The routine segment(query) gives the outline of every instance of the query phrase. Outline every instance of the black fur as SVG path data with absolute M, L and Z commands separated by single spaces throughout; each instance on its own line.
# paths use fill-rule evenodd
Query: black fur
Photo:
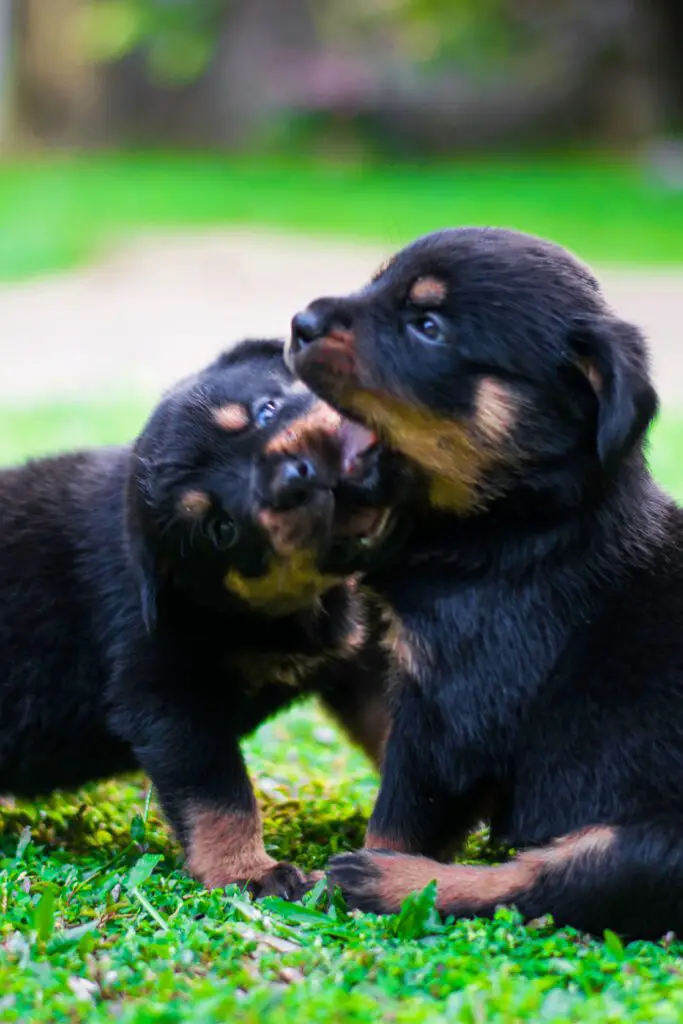
M 403 250 L 366 288 L 346 298 L 317 300 L 294 321 L 288 361 L 321 396 L 366 422 L 420 465 L 424 485 L 411 506 L 416 525 L 396 567 L 369 574 L 368 582 L 395 608 L 411 652 L 399 687 L 380 794 L 369 829 L 368 843 L 398 851 L 398 857 L 363 852 L 331 862 L 331 876 L 353 904 L 381 912 L 396 909 L 410 879 L 438 877 L 443 914 L 491 914 L 497 902 L 516 903 L 528 919 L 552 912 L 557 922 L 596 932 L 609 928 L 635 937 L 657 937 L 670 930 L 683 934 L 683 513 L 653 481 L 644 458 L 644 434 L 657 409 L 643 336 L 609 308 L 592 273 L 558 246 L 522 234 L 494 229 L 459 229 L 429 235 Z M 406 853 L 439 858 L 482 817 L 489 817 L 495 840 L 532 851 L 504 868 L 466 876 L 461 867 L 422 866 Z M 386 414 L 392 403 L 403 411 L 403 433 Z
M 245 342 L 167 394 L 133 446 L 87 451 L 45 459 L 0 472 L 0 791 L 29 797 L 142 766 L 150 776 L 177 836 L 189 849 L 198 809 L 254 821 L 258 814 L 238 742 L 268 717 L 305 693 L 317 693 L 371 754 L 385 725 L 383 691 L 387 666 L 377 611 L 345 579 L 355 549 L 364 558 L 351 529 L 356 500 L 368 503 L 380 489 L 375 466 L 348 479 L 350 497 L 337 538 L 338 567 L 330 530 L 341 514 L 330 489 L 340 482 L 339 438 L 316 436 L 315 452 L 305 449 L 311 437 L 298 438 L 310 472 L 310 489 L 283 502 L 293 523 L 302 522 L 301 545 L 327 561 L 336 582 L 282 615 L 277 608 L 255 608 L 225 588 L 224 577 L 233 566 L 251 580 L 263 573 L 272 557 L 271 538 L 257 518 L 265 507 L 278 516 L 273 470 L 283 459 L 264 454 L 268 441 L 317 402 L 284 368 L 281 342 Z M 249 421 L 243 429 L 227 430 L 216 423 L 215 411 L 234 401 L 245 406 Z M 276 867 L 265 888 L 292 895 L 292 871 Z M 209 885 L 236 881 L 227 862 L 223 871 L 195 871 Z M 183 512 L 182 497 L 189 492 L 206 496 L 207 504 Z M 270 398 L 272 417 L 259 428 L 254 417 Z

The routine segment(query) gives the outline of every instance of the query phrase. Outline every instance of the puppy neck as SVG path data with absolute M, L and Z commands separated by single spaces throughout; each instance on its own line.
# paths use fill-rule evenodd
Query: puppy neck
M 159 609 L 159 628 L 188 635 L 225 637 L 226 651 L 259 652 L 276 650 L 283 652 L 315 653 L 323 647 L 334 646 L 336 629 L 343 619 L 350 601 L 348 586 L 341 585 L 332 588 L 307 606 L 281 615 L 259 610 L 245 600 L 223 588 L 212 591 L 204 590 L 200 596 L 171 586 L 160 594 Z
M 461 516 L 423 506 L 415 508 L 414 525 L 399 566 L 383 568 L 367 576 L 369 584 L 381 593 L 391 588 L 396 581 L 405 578 L 407 566 L 413 575 L 438 573 L 443 578 L 484 580 L 502 573 L 512 578 L 552 563 L 555 569 L 568 559 L 575 563 L 578 553 L 590 572 L 603 565 L 606 578 L 613 576 L 614 550 L 621 551 L 620 565 L 637 565 L 645 550 L 650 551 L 664 542 L 660 532 L 662 502 L 669 502 L 656 485 L 646 467 L 643 451 L 638 448 L 625 458 L 614 473 L 584 480 L 563 489 L 551 485 L 537 489 L 518 486 L 470 514 Z

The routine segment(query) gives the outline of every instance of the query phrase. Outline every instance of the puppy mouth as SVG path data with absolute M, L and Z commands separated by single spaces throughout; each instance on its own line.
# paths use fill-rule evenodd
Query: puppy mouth
M 344 419 L 339 429 L 339 437 L 341 452 L 341 474 L 343 478 L 356 478 L 362 476 L 366 459 L 379 445 L 377 434 L 362 423 L 348 419 Z
M 292 557 L 295 553 L 306 550 L 317 560 L 325 563 L 329 550 L 344 551 L 344 557 L 352 562 L 360 553 L 379 544 L 389 528 L 391 516 L 386 497 L 379 492 L 377 481 L 377 461 L 381 456 L 377 434 L 360 422 L 337 415 L 337 421 L 330 426 L 326 424 L 302 438 L 286 453 L 294 481 L 302 491 L 285 504 L 279 490 L 274 490 L 271 478 L 259 495 L 256 520 L 266 534 L 270 548 L 280 557 Z M 279 480 L 284 463 L 279 463 L 273 478 Z M 306 474 L 299 480 L 302 465 L 308 468 Z
M 380 444 L 377 433 L 358 421 L 344 419 L 339 431 L 339 437 L 342 457 L 340 485 L 346 496 L 337 491 L 331 534 L 333 544 L 341 538 L 351 544 L 367 549 L 379 544 L 388 530 L 392 517 L 392 510 L 384 504 L 372 504 L 372 494 L 364 494 L 363 485 L 370 458 L 379 452 Z
M 339 503 L 331 490 L 322 495 L 317 508 L 291 510 L 283 512 L 264 508 L 257 517 L 260 526 L 266 531 L 271 548 L 281 556 L 288 557 L 299 551 L 307 550 L 322 557 L 327 550 L 343 545 L 349 552 L 358 549 L 369 550 L 380 544 L 390 529 L 393 517 L 392 508 L 357 505 L 352 502 Z
M 336 509 L 332 529 L 332 542 L 341 540 L 355 544 L 364 549 L 370 549 L 380 544 L 384 537 L 388 532 L 392 518 L 392 510 L 388 508 Z
M 382 444 L 391 447 L 391 438 L 378 435 L 382 424 L 371 424 L 358 407 L 356 400 L 359 395 L 368 394 L 381 402 L 383 396 L 360 379 L 355 357 L 341 359 L 338 349 L 323 342 L 294 355 L 290 355 L 289 362 L 292 369 L 308 387 L 324 401 L 339 411 L 343 418 L 339 433 L 343 449 L 342 476 L 352 477 L 361 471 L 363 458 Z
M 316 552 L 326 547 L 329 541 L 334 512 L 334 499 L 331 489 L 320 489 L 305 505 L 289 508 L 275 508 L 264 505 L 257 514 L 256 520 L 266 534 L 271 548 L 275 554 L 281 557 L 291 557 L 297 552 L 307 551 Z

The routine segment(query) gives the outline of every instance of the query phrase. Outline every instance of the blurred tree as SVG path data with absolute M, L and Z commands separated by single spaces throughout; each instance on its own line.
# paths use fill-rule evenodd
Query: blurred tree
M 6 4 L 0 4 L 0 147 L 6 145 L 8 140 L 8 125 L 10 109 L 11 85 L 11 65 L 13 46 L 13 24 L 14 12 L 12 0 L 7 0 Z
M 175 83 L 189 81 L 199 76 L 206 68 L 213 56 L 223 17 L 230 5 L 230 0 L 94 0 L 83 9 L 81 20 L 82 41 L 91 58 L 101 61 L 116 61 L 131 52 L 141 50 L 144 54 L 152 77 L 160 83 Z
M 68 105 L 73 111 L 66 124 L 81 121 L 93 138 L 93 96 L 102 137 L 116 141 L 212 143 L 236 147 L 250 145 L 284 115 L 318 126 L 314 130 L 350 132 L 363 130 L 393 153 L 423 154 L 475 148 L 593 139 L 622 146 L 683 123 L 683 0 L 345 0 L 22 0 L 22 94 L 27 117 L 45 134 L 44 126 L 60 123 L 59 110 Z M 67 65 L 74 63 L 74 39 L 83 53 L 99 63 L 98 92 L 81 71 L 69 86 Z M 89 92 L 88 103 L 75 95 L 79 90 Z
M 651 0 L 653 15 L 656 19 L 658 35 L 658 49 L 663 59 L 661 72 L 667 87 L 669 116 L 673 126 L 680 130 L 683 129 L 683 0 Z
M 654 43 L 656 18 L 648 0 L 482 0 L 385 0 L 372 11 L 360 0 L 355 0 L 354 9 L 361 34 L 365 23 L 382 18 L 395 24 L 398 55 L 411 63 L 412 75 L 398 75 L 381 98 L 382 117 L 401 150 L 443 152 L 453 148 L 462 149 L 594 138 L 610 143 L 632 143 L 659 129 L 661 109 L 661 69 Z
M 13 23 L 15 34 L 15 119 L 22 143 L 37 141 L 74 142 L 88 134 L 97 103 L 96 74 L 91 65 L 85 60 L 80 47 L 76 29 L 87 0 L 18 0 Z
M 288 69 L 296 66 L 316 51 L 317 39 L 311 10 L 312 0 L 90 0 L 88 37 L 91 52 L 104 62 L 103 77 L 107 99 L 105 117 L 110 131 L 127 139 L 212 144 L 240 147 L 253 143 L 273 115 L 286 101 Z

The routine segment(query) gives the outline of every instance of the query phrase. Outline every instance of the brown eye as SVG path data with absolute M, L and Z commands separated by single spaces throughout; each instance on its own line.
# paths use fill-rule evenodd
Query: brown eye
M 222 551 L 228 550 L 234 546 L 238 539 L 238 529 L 233 519 L 227 516 L 212 520 L 208 526 L 208 533 L 213 544 L 217 550 Z
M 408 326 L 411 333 L 421 341 L 433 344 L 439 344 L 445 341 L 446 335 L 445 325 L 441 317 L 435 314 L 429 313 L 424 313 L 416 316 L 411 320 Z

